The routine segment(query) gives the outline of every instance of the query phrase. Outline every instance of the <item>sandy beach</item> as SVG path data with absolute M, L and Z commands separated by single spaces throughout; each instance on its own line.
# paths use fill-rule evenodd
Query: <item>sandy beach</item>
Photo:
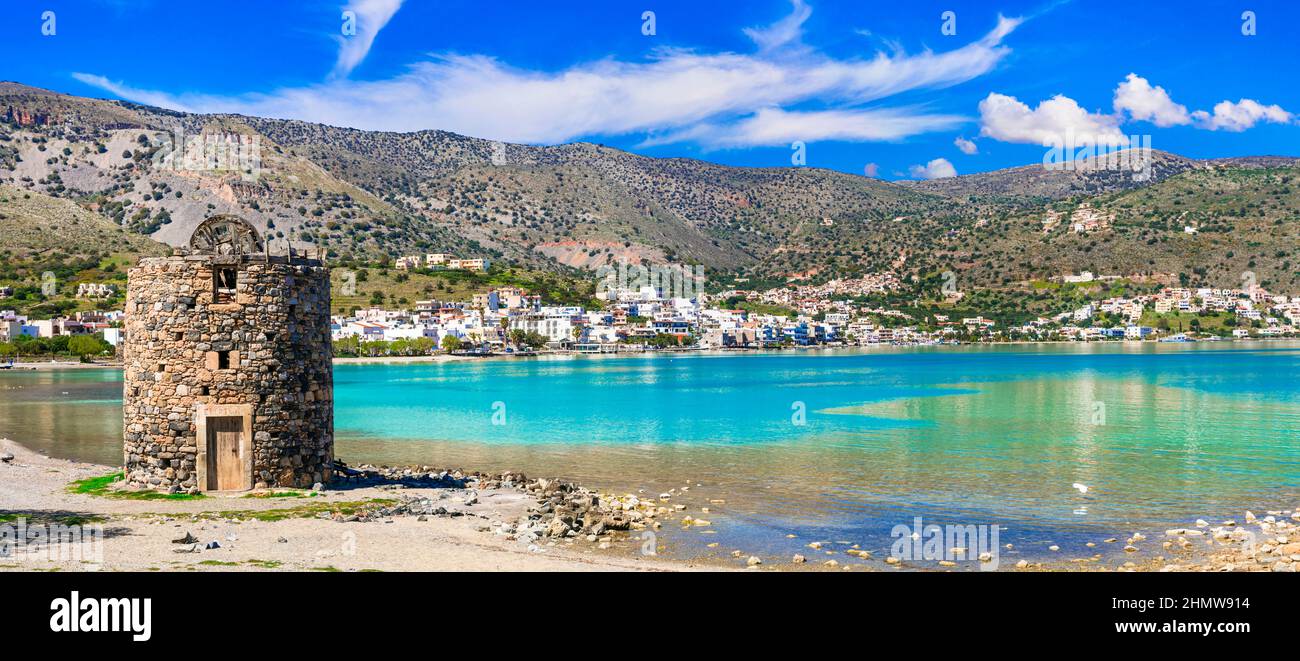
M 603 551 L 596 544 L 533 542 L 495 532 L 524 516 L 536 500 L 515 488 L 403 489 L 368 487 L 326 490 L 315 496 L 260 498 L 243 494 L 213 494 L 197 500 L 142 500 L 69 493 L 69 484 L 110 474 L 112 467 L 49 458 L 8 440 L 0 439 L 0 456 L 14 455 L 0 465 L 0 523 L 12 524 L 23 518 L 27 525 L 94 522 L 104 527 L 102 565 L 79 559 L 51 559 L 39 553 L 0 558 L 0 570 L 15 571 L 205 571 L 669 571 L 691 569 L 691 564 L 635 554 L 631 543 Z M 446 515 L 343 516 L 339 513 L 383 509 L 397 498 L 427 498 L 445 506 Z M 189 535 L 196 541 L 185 544 L 173 543 Z
M 121 362 L 106 362 L 84 363 L 77 361 L 37 361 L 33 362 L 17 362 L 5 369 L 18 371 L 27 370 L 55 370 L 78 369 L 121 369 Z

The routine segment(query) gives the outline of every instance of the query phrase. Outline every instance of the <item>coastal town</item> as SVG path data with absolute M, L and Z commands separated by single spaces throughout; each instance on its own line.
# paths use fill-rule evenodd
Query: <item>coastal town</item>
M 761 292 L 730 290 L 688 298 L 671 296 L 655 285 L 598 293 L 605 304 L 602 309 L 543 305 L 539 297 L 515 288 L 496 289 L 466 302 L 417 301 L 413 309 L 368 308 L 332 321 L 333 340 L 371 355 L 367 349 L 400 353 L 422 346 L 509 353 L 524 349 L 606 353 L 663 349 L 747 349 L 820 346 L 861 346 L 887 344 L 946 344 L 967 342 L 1046 341 L 1157 341 L 1180 342 L 1291 337 L 1300 333 L 1300 297 L 1271 294 L 1264 289 L 1166 288 L 1153 295 L 1108 298 L 1009 328 L 999 328 L 993 319 L 932 314 L 921 319 L 903 311 L 857 303 L 857 298 L 896 285 L 892 276 L 833 281 L 818 286 L 790 286 Z M 1148 311 L 1158 316 L 1187 314 L 1190 320 L 1182 329 L 1165 321 L 1154 326 L 1141 324 Z M 730 307 L 724 303 L 740 299 L 791 311 L 785 314 Z M 1199 315 L 1231 319 L 1223 333 L 1201 327 Z
M 611 281 L 595 294 L 600 307 L 550 304 L 540 295 L 519 287 L 494 287 L 463 300 L 418 300 L 404 307 L 372 306 L 332 316 L 330 329 L 336 356 L 372 357 L 425 355 L 439 352 L 472 355 L 532 355 L 538 352 L 611 353 L 668 350 L 705 350 L 948 344 L 989 342 L 1208 341 L 1294 337 L 1300 334 L 1300 297 L 1272 293 L 1263 288 L 1165 287 L 1153 293 L 1103 298 L 1014 325 L 1001 325 L 990 317 L 895 309 L 872 302 L 903 287 L 895 274 L 881 274 L 814 284 L 794 284 L 758 291 L 732 288 L 711 293 L 681 287 L 681 280 L 646 278 L 629 283 Z M 95 356 L 111 353 L 122 340 L 123 311 L 83 311 L 47 319 L 30 318 L 0 305 L 0 357 L 68 353 Z M 485 259 L 459 259 L 439 254 L 398 259 L 396 269 L 453 269 L 482 272 L 491 267 Z M 79 283 L 77 297 L 94 298 L 115 294 L 112 284 Z M 1086 272 L 1059 278 L 1070 285 L 1093 283 L 1099 278 Z M 80 341 L 70 350 L 69 339 L 88 336 L 97 342 Z

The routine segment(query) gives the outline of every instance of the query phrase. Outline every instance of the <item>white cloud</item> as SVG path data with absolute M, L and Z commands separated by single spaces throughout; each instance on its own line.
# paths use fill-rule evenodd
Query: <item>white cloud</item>
M 917 132 L 951 126 L 952 116 L 919 114 L 913 109 L 863 109 L 859 106 L 913 90 L 944 88 L 979 77 L 994 68 L 1011 50 L 1000 42 L 1020 24 L 1020 19 L 1000 17 L 995 28 L 978 40 L 947 52 L 879 53 L 868 59 L 836 59 L 802 47 L 773 54 L 704 53 L 678 49 L 657 50 L 649 61 L 629 62 L 607 59 L 553 71 L 518 69 L 486 55 L 442 55 L 414 64 L 396 78 L 368 81 L 332 79 L 315 85 L 233 96 L 192 94 L 172 95 L 107 82 L 103 77 L 83 74 L 77 78 L 125 98 L 167 108 L 295 119 L 363 129 L 403 131 L 437 128 L 488 139 L 547 144 L 591 136 L 642 134 L 657 142 L 700 138 L 702 125 L 722 127 L 722 134 L 711 142 L 736 146 L 763 144 L 797 131 L 805 140 L 834 137 L 852 140 L 896 139 Z M 807 7 L 796 1 L 794 13 L 766 30 L 750 30 L 759 44 L 791 44 L 806 16 Z M 779 109 L 799 104 L 818 108 L 798 112 Z M 819 132 L 814 120 L 831 122 Z
M 1116 113 L 1127 111 L 1132 119 L 1142 121 L 1150 121 L 1158 127 L 1167 127 L 1192 123 L 1191 119 L 1185 106 L 1175 103 L 1163 87 L 1153 86 L 1145 79 L 1131 72 L 1125 80 L 1119 84 L 1115 91 L 1113 104 Z
M 763 51 L 770 51 L 789 44 L 798 44 L 802 36 L 802 25 L 811 16 L 812 10 L 803 0 L 791 0 L 792 10 L 790 15 L 768 26 L 759 28 L 747 28 L 742 31 Z
M 878 177 L 879 171 L 879 164 L 873 162 L 869 163 L 864 166 L 864 175 L 871 178 L 875 178 Z
M 1294 119 L 1294 115 L 1277 105 L 1266 105 L 1251 99 L 1242 99 L 1235 103 L 1225 100 L 1215 105 L 1212 112 L 1202 111 L 1188 112 L 1185 106 L 1175 103 L 1162 87 L 1152 85 L 1145 79 L 1131 72 L 1115 91 L 1114 106 L 1117 113 L 1126 111 L 1135 120 L 1148 120 L 1160 127 L 1165 127 L 1195 123 L 1199 128 L 1239 132 L 1251 128 L 1260 122 L 1287 123 Z
M 909 167 L 909 172 L 912 177 L 920 179 L 935 179 L 953 177 L 958 176 L 955 168 L 950 162 L 943 158 L 936 158 L 923 165 L 913 165 Z
M 345 77 L 362 62 L 368 54 L 378 33 L 383 29 L 402 5 L 404 0 L 352 0 L 342 9 L 354 12 L 356 16 L 356 35 L 338 37 L 340 44 L 338 58 L 331 76 L 338 77 Z
M 1287 123 L 1294 119 L 1294 115 L 1277 105 L 1264 105 L 1252 99 L 1242 99 L 1236 103 L 1225 100 L 1213 106 L 1213 112 L 1199 111 L 1192 113 L 1192 117 L 1201 128 L 1212 130 L 1223 130 L 1238 132 L 1251 128 L 1258 122 Z
M 967 155 L 974 155 L 978 153 L 978 146 L 971 140 L 967 139 L 962 136 L 958 136 L 954 141 L 955 146 L 962 152 Z
M 1093 145 L 1117 146 L 1127 144 L 1127 138 L 1119 128 L 1120 116 L 1088 112 L 1072 99 L 1059 95 L 1042 102 L 1033 110 L 1014 97 L 991 92 L 979 105 L 982 135 L 1006 142 L 1038 144 L 1042 145 L 1067 143 L 1080 146 Z
M 889 141 L 923 133 L 948 129 L 967 121 L 964 117 L 953 115 L 925 114 L 906 109 L 876 109 L 791 112 L 776 108 L 765 108 L 749 116 L 727 124 L 698 124 L 689 129 L 646 140 L 643 146 L 692 141 L 710 149 L 750 146 L 770 146 L 787 145 L 795 141 L 839 140 L 844 141 Z
M 112 81 L 104 76 L 75 72 L 71 74 L 73 78 L 88 85 L 102 89 L 124 99 L 147 105 L 171 109 L 183 112 L 198 112 L 193 108 L 188 106 L 172 95 L 166 93 L 139 89 L 126 85 L 120 81 Z

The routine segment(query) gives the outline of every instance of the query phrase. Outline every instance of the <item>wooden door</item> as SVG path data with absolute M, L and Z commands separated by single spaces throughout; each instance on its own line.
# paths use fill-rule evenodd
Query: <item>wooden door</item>
M 241 449 L 243 442 L 243 430 L 242 417 L 207 417 L 208 443 L 208 478 L 209 490 L 239 490 L 247 488 L 244 477 L 244 463 L 241 456 Z

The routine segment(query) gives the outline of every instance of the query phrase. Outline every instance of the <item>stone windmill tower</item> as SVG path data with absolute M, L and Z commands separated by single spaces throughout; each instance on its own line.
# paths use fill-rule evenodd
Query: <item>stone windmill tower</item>
M 255 229 L 240 217 L 224 215 L 207 218 L 194 232 L 187 248 L 170 257 L 142 259 L 128 274 L 124 351 L 124 451 L 126 480 L 139 487 L 189 492 L 308 486 L 329 480 L 333 461 L 333 417 L 329 269 L 319 260 L 292 253 L 272 256 Z

